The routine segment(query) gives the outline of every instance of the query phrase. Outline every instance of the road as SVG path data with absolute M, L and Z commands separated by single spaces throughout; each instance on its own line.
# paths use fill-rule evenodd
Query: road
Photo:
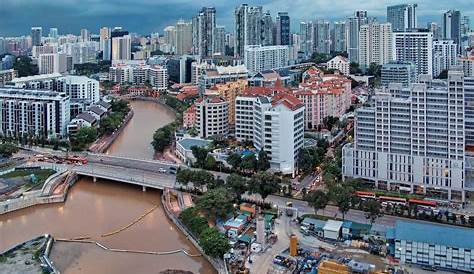
M 280 207 L 286 208 L 287 202 L 292 202 L 294 208 L 298 210 L 298 215 L 307 214 L 314 214 L 314 209 L 310 206 L 304 201 L 283 197 L 279 196 L 271 195 L 267 197 L 265 201 L 270 203 L 275 206 Z M 396 221 L 401 220 L 433 224 L 432 222 L 423 221 L 388 215 L 384 215 L 376 220 L 375 224 L 391 227 L 395 225 Z M 345 214 L 345 219 L 348 220 L 360 223 L 369 223 L 365 216 L 365 212 L 359 210 L 355 210 L 351 209 L 349 212 Z M 317 214 L 332 218 L 336 218 L 334 217 L 342 218 L 342 214 L 338 210 L 336 206 L 329 205 L 323 210 L 319 210 Z M 244 198 L 260 201 L 262 200 L 258 194 L 251 195 L 244 195 Z

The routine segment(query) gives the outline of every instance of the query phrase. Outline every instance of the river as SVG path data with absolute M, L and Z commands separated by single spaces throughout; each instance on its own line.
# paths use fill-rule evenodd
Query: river
M 0 216 L 0 251 L 15 244 L 45 233 L 50 233 L 56 238 L 68 238 L 87 236 L 109 247 L 124 249 L 152 251 L 165 251 L 184 249 L 193 254 L 199 253 L 192 245 L 166 217 L 160 202 L 160 191 L 150 190 L 142 193 L 141 188 L 125 184 L 99 180 L 94 184 L 90 178 L 82 178 L 70 191 L 66 203 L 36 206 Z M 136 254 L 114 253 L 105 251 L 94 245 L 56 242 L 51 255 L 53 261 L 60 271 L 67 274 L 71 273 L 155 273 L 167 269 L 178 269 L 191 271 L 195 273 L 215 273 L 210 264 L 202 257 L 188 257 L 182 253 L 162 256 Z M 157 129 L 173 121 L 174 115 L 170 110 L 154 102 L 135 101 L 131 103 L 135 115 L 121 134 L 109 149 L 109 154 L 146 159 L 153 158 L 153 150 L 150 144 L 153 132 Z M 119 233 L 105 238 L 99 235 L 122 228 L 156 205 L 160 205 L 158 208 L 130 228 Z

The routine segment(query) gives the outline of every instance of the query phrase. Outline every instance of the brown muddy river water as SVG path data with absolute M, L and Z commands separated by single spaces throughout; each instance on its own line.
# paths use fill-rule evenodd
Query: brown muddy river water
M 66 203 L 37 206 L 0 216 L 0 251 L 15 244 L 45 233 L 50 233 L 56 238 L 72 238 L 86 236 L 111 248 L 150 251 L 168 251 L 180 249 L 188 250 L 191 254 L 199 254 L 192 245 L 166 217 L 160 202 L 160 192 L 149 189 L 143 193 L 140 187 L 114 182 L 98 180 L 96 184 L 89 178 L 82 178 L 70 191 Z M 83 273 L 157 273 L 166 269 L 179 269 L 191 271 L 195 273 L 215 273 L 210 264 L 202 257 L 189 257 L 182 253 L 170 255 L 150 255 L 108 252 L 92 244 L 56 242 L 51 255 L 53 262 L 62 273 L 70 274 Z M 109 154 L 134 158 L 151 159 L 153 155 L 153 150 L 150 144 L 153 132 L 157 129 L 174 120 L 174 114 L 162 106 L 152 102 L 133 101 L 134 117 L 109 149 Z M 108 237 L 101 237 L 101 235 L 118 229 L 125 226 L 155 206 L 160 206 L 128 229 Z

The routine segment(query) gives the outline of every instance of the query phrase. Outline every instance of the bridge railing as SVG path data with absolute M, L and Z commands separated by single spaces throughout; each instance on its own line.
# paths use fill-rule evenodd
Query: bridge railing
M 88 153 L 88 159 L 94 161 L 97 159 L 101 159 L 120 160 L 125 160 L 133 162 L 143 163 L 147 163 L 168 166 L 176 166 L 178 165 L 172 162 L 156 160 L 142 159 L 126 157 L 111 155 L 102 154 Z

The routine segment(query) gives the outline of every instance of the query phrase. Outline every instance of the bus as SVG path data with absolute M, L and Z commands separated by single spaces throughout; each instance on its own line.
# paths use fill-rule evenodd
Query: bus
M 355 195 L 358 197 L 362 199 L 376 199 L 376 197 L 375 193 L 371 192 L 361 191 L 357 191 L 356 190 Z
M 382 205 L 391 204 L 403 205 L 407 205 L 407 200 L 404 198 L 393 197 L 385 196 L 379 196 L 378 198 Z
M 437 206 L 437 202 L 435 201 L 422 200 L 416 199 L 409 199 L 408 201 L 410 205 L 414 205 L 426 207 L 432 208 L 436 208 Z

